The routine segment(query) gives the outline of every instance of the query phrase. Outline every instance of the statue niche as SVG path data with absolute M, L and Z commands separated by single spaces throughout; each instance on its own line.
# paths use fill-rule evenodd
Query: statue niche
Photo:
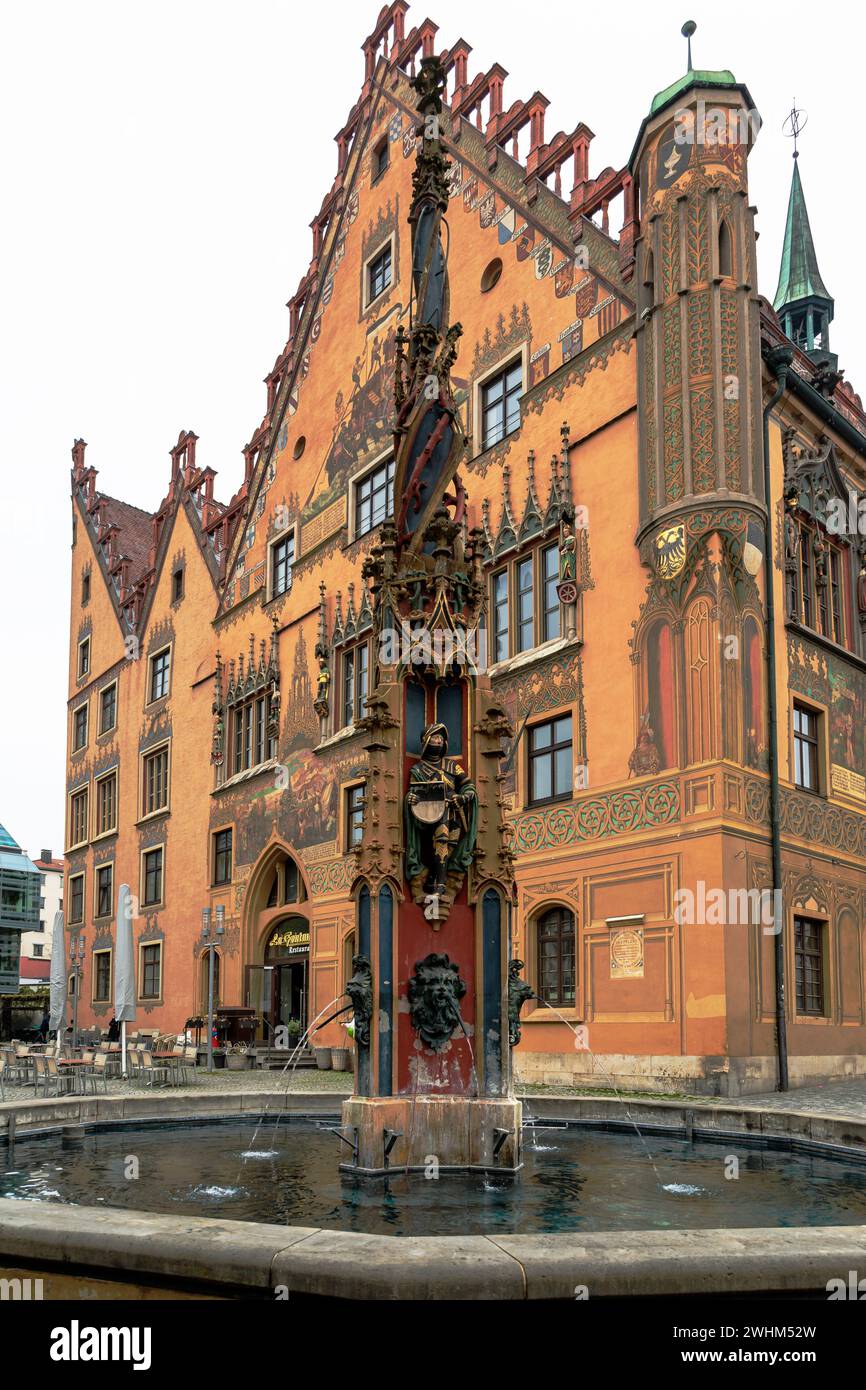
M 472 862 L 477 834 L 478 810 L 476 788 L 456 760 L 447 757 L 448 733 L 444 724 L 436 723 L 425 727 L 421 741 L 421 758 L 412 768 L 405 803 L 406 872 L 415 902 L 424 908 L 426 917 L 431 920 L 446 918 Z
M 466 992 L 466 985 L 459 975 L 459 967 L 445 954 L 431 953 L 415 965 L 415 973 L 409 982 L 408 991 L 411 1023 L 423 1042 L 435 1052 L 442 1051 L 450 1040 L 455 1028 L 463 1026 L 459 1003 Z

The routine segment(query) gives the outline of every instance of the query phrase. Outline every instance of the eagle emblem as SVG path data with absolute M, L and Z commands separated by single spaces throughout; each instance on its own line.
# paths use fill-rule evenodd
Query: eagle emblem
M 684 567 L 686 558 L 685 531 L 684 523 L 681 522 L 665 529 L 656 536 L 655 543 L 656 571 L 662 579 L 670 580 L 676 577 Z

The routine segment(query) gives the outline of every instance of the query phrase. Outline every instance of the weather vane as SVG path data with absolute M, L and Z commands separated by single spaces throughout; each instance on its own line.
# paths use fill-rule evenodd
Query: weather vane
M 693 67 L 691 45 L 691 39 L 696 30 L 696 23 L 692 20 L 688 20 L 682 25 L 681 34 L 687 39 L 688 57 L 688 71 L 692 71 Z
M 798 136 L 807 123 L 808 117 L 806 112 L 797 108 L 795 100 L 790 113 L 783 124 L 783 132 L 789 138 L 793 138 L 794 142 L 793 158 L 797 160 L 799 152 L 797 145 Z

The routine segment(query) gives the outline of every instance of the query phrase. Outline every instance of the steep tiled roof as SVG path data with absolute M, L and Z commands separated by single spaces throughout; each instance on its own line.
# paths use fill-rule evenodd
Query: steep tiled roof
M 134 585 L 147 570 L 152 536 L 152 514 L 144 510 L 117 499 L 100 494 L 103 507 L 101 515 L 107 525 L 116 525 L 119 531 L 118 542 L 118 551 L 130 560 L 130 584 Z

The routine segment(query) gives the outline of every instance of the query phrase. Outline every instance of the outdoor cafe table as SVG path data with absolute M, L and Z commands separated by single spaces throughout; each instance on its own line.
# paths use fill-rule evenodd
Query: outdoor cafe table
M 92 1065 L 80 1058 L 78 1059 L 57 1059 L 58 1068 L 68 1068 L 66 1067 L 77 1068 Z M 78 1082 L 80 1073 L 74 1071 L 72 1073 L 76 1092 L 78 1089 Z
M 169 1064 L 175 1070 L 184 1063 L 184 1056 L 170 1051 L 163 1051 L 161 1052 L 154 1052 L 151 1054 L 154 1060 Z

